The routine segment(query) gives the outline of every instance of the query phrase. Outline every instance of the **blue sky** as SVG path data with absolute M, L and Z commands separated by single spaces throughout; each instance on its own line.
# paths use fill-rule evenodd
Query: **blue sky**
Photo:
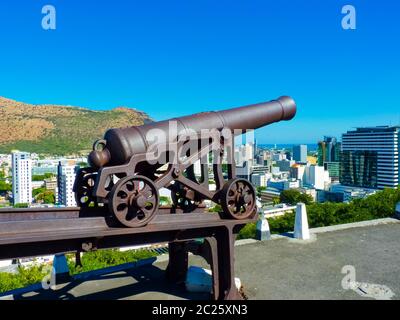
M 282 95 L 291 95 L 298 103 L 298 114 L 292 121 L 279 123 L 257 130 L 256 135 L 260 143 L 312 143 L 326 135 L 338 135 L 356 126 L 395 124 L 400 123 L 400 61 L 400 2 L 391 0 L 364 0 L 360 1 L 310 0 L 277 1 L 267 0 L 200 0 L 139 1 L 117 0 L 110 1 L 46 0 L 2 0 L 0 4 L 0 95 L 25 102 L 77 105 L 97 109 L 108 109 L 123 105 L 141 109 L 157 120 L 208 110 L 216 110 L 270 100 Z M 46 31 L 41 28 L 41 7 L 51 3 L 57 10 L 57 30 Z M 341 9 L 347 3 L 357 8 L 357 30 L 343 30 L 341 26 Z

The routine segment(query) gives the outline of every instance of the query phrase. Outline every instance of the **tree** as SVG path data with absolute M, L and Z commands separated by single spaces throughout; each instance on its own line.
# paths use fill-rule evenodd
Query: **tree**
M 265 186 L 260 186 L 256 188 L 257 194 L 258 198 L 259 197 L 261 196 L 261 192 L 267 189 L 266 188 Z
M 42 202 L 46 204 L 54 204 L 55 202 L 55 196 L 53 191 L 47 190 L 45 191 L 40 193 L 36 195 L 35 200 L 39 202 Z
M 32 181 L 43 181 L 44 179 L 48 179 L 54 177 L 54 174 L 52 173 L 45 173 L 41 175 L 32 175 Z
M 280 203 L 280 198 L 278 197 L 274 197 L 272 200 L 274 206 Z
M 280 197 L 280 202 L 288 204 L 295 205 L 300 202 L 304 203 L 307 205 L 312 203 L 313 202 L 313 198 L 309 195 L 301 192 L 295 189 L 289 189 L 281 192 Z
M 298 202 L 305 203 L 307 205 L 313 203 L 313 199 L 311 195 L 305 193 L 301 193 L 298 199 Z
M 2 180 L 0 180 L 0 192 L 4 192 L 11 191 L 12 189 L 12 185 Z

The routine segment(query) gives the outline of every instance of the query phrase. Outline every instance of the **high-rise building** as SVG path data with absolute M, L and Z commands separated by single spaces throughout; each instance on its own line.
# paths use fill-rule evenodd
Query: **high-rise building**
M 323 166 L 325 170 L 327 170 L 328 171 L 331 178 L 332 182 L 339 182 L 340 170 L 340 162 L 325 162 Z
M 325 136 L 323 141 L 318 141 L 318 165 L 323 167 L 328 171 L 332 181 L 336 182 L 339 181 L 340 160 L 341 144 L 335 137 Z
M 276 161 L 276 166 L 278 166 L 281 172 L 284 171 L 285 171 L 289 172 L 291 167 L 291 166 L 295 164 L 295 161 L 291 160 L 286 160 L 286 159 L 284 160 Z
M 234 155 L 236 164 L 238 165 L 242 165 L 244 161 L 253 161 L 254 157 L 254 144 L 248 143 L 246 144 L 235 147 L 235 153 Z
M 286 158 L 286 154 L 282 152 L 278 152 L 280 153 L 274 153 L 272 156 L 272 160 L 274 161 L 278 161 L 285 160 Z
M 262 155 L 257 155 L 255 158 L 257 166 L 258 165 L 264 165 L 264 156 Z
M 394 188 L 400 184 L 399 171 L 399 149 L 400 145 L 399 136 L 400 126 L 391 127 L 387 126 L 379 126 L 375 127 L 357 128 L 342 135 L 342 147 L 340 167 L 340 184 L 347 186 L 351 186 L 381 189 L 385 187 Z
M 293 146 L 293 160 L 295 160 L 297 162 L 306 163 L 307 161 L 307 145 L 297 145 Z
M 32 162 L 29 153 L 23 152 L 12 152 L 12 184 L 13 198 L 14 204 L 22 203 L 26 203 L 30 204 L 32 201 Z
M 237 165 L 236 168 L 236 174 L 238 178 L 241 178 L 249 180 L 252 173 L 251 166 L 251 164 L 247 161 L 245 161 L 241 164 L 243 165 Z
M 290 171 L 290 177 L 294 179 L 300 180 L 303 183 L 305 180 L 306 167 L 305 165 L 295 164 L 291 166 Z
M 63 164 L 60 162 L 58 166 L 58 200 L 59 204 L 69 207 L 76 206 L 75 196 L 73 190 L 73 185 L 75 180 L 76 174 L 78 167 L 74 165 Z
M 259 187 L 263 187 L 267 185 L 266 176 L 265 174 L 259 173 L 255 173 L 251 175 L 251 181 L 254 186 Z
M 304 183 L 311 186 L 316 189 L 322 190 L 327 188 L 330 185 L 331 181 L 329 174 L 329 172 L 325 170 L 323 166 L 319 166 L 311 165 L 311 166 L 306 166 Z
M 319 141 L 318 144 L 318 164 L 319 166 L 323 166 L 325 162 L 340 162 L 341 143 L 337 141 L 336 137 L 325 136 L 323 141 Z

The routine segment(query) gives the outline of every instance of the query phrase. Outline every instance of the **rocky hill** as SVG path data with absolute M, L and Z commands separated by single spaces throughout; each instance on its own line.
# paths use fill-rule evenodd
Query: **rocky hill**
M 90 150 L 94 140 L 102 137 L 105 131 L 109 128 L 140 125 L 151 120 L 146 113 L 131 108 L 123 107 L 118 107 L 108 111 L 94 111 L 89 109 L 78 107 L 54 105 L 35 105 L 23 103 L 0 97 L 0 153 L 8 153 L 13 149 L 44 154 L 60 155 L 85 154 Z

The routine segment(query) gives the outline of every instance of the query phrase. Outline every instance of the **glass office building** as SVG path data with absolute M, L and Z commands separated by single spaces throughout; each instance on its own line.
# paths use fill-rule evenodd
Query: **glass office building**
M 318 141 L 318 165 L 323 167 L 328 171 L 332 181 L 338 181 L 340 174 L 340 163 L 341 143 L 334 137 L 329 136 L 325 136 L 323 141 Z
M 344 185 L 351 186 L 382 189 L 386 187 L 395 188 L 400 184 L 399 175 L 399 135 L 400 127 L 381 126 L 381 127 L 358 128 L 353 131 L 349 131 L 342 136 L 342 147 L 340 167 L 340 183 Z
M 318 164 L 319 166 L 323 166 L 325 162 L 340 162 L 341 143 L 337 141 L 336 137 L 325 136 L 323 141 L 319 141 L 318 144 Z

